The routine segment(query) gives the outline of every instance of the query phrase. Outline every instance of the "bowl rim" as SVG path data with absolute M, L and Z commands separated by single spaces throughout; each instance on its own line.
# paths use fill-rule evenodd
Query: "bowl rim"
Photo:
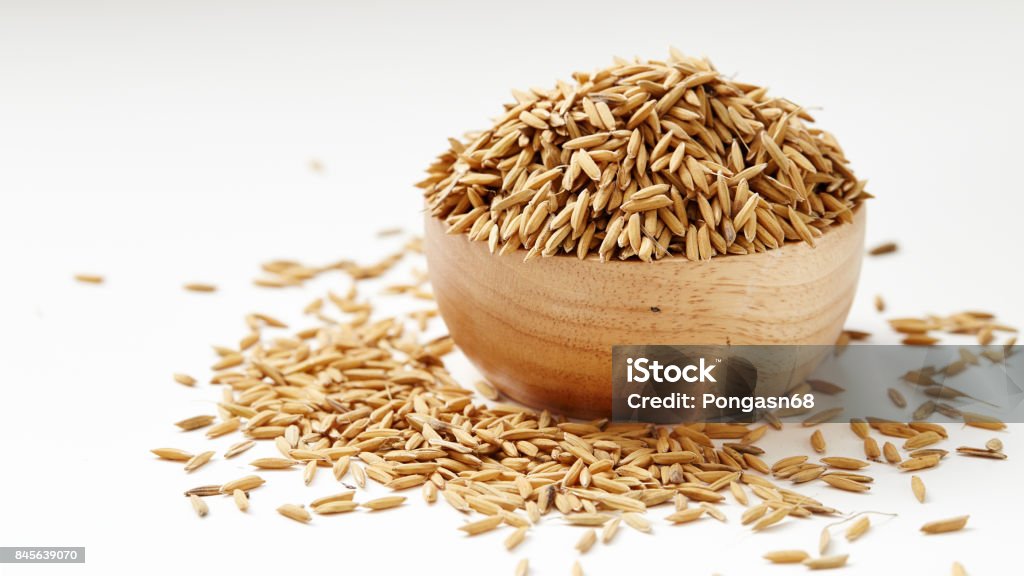
M 590 254 L 582 260 L 569 253 L 561 252 L 552 256 L 539 256 L 538 262 L 565 260 L 580 263 L 597 263 L 603 265 L 681 266 L 686 264 L 703 266 L 712 265 L 722 265 L 732 262 L 744 261 L 749 262 L 755 258 L 778 258 L 785 250 L 787 256 L 795 250 L 816 250 L 821 248 L 820 244 L 813 247 L 802 241 L 790 241 L 777 248 L 751 254 L 717 256 L 705 261 L 703 260 L 691 261 L 681 255 L 671 256 L 647 262 L 634 258 L 625 260 L 619 259 L 601 260 L 597 254 Z M 866 205 L 862 202 L 853 208 L 854 218 L 853 222 L 830 226 L 816 241 L 820 242 L 827 237 L 834 242 L 835 233 L 866 225 Z M 471 246 L 478 245 L 486 251 L 488 245 L 485 241 L 469 239 L 467 233 L 449 234 L 440 228 L 441 236 L 447 238 L 462 238 Z M 528 252 L 520 247 L 506 254 L 489 253 L 492 256 L 510 256 L 523 255 Z M 440 224 L 444 221 L 432 215 L 428 211 L 424 211 L 426 220 Z M 530 263 L 521 257 L 519 261 L 524 264 Z M 425 235 L 429 231 L 425 229 Z

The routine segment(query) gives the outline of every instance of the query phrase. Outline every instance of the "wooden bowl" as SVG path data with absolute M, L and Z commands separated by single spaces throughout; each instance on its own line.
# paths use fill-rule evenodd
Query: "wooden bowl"
M 524 252 L 498 256 L 490 253 L 485 242 L 471 242 L 464 234 L 446 235 L 442 221 L 426 215 L 425 245 L 430 277 L 439 308 L 454 340 L 485 378 L 510 398 L 527 405 L 577 417 L 608 417 L 611 412 L 611 351 L 615 344 L 741 345 L 746 344 L 834 344 L 842 329 L 856 290 L 864 249 L 865 207 L 857 208 L 853 223 L 832 227 L 811 247 L 803 243 L 789 243 L 778 249 L 756 254 L 719 257 L 706 262 L 691 262 L 680 256 L 655 262 L 581 260 L 569 255 L 523 261 Z

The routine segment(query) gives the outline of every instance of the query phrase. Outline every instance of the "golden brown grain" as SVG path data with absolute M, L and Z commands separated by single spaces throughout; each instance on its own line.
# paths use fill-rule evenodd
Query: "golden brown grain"
M 581 536 L 575 546 L 576 550 L 580 553 L 585 554 L 593 547 L 597 540 L 597 534 L 595 529 L 588 529 Z
M 162 459 L 176 461 L 188 461 L 193 458 L 193 454 L 183 450 L 172 448 L 157 448 L 150 451 Z
M 486 399 L 494 401 L 499 400 L 500 395 L 497 389 L 492 385 L 490 383 L 483 380 L 479 380 L 475 381 L 475 389 Z
M 262 469 L 285 469 L 297 465 L 298 461 L 280 458 L 261 458 L 250 462 L 250 465 Z
M 232 445 L 225 453 L 224 458 L 232 458 L 246 451 L 255 446 L 255 440 L 245 440 Z
M 869 463 L 858 459 L 845 457 L 826 457 L 821 459 L 821 462 L 831 467 L 847 470 L 857 470 L 869 466 Z
M 901 462 L 902 458 L 899 453 L 896 447 L 892 443 L 887 441 L 883 446 L 883 453 L 887 462 L 897 464 Z
M 907 407 L 907 402 L 902 393 L 897 390 L 893 388 L 889 388 L 887 391 L 888 396 L 894 405 L 901 409 Z
M 94 274 L 75 274 L 74 277 L 75 280 L 81 283 L 94 284 L 100 284 L 104 283 L 105 279 L 103 276 Z
M 754 524 L 753 529 L 755 531 L 759 531 L 776 524 L 789 515 L 791 511 L 792 506 L 782 506 L 762 517 Z
M 925 499 L 926 495 L 926 488 L 923 482 L 920 477 L 915 475 L 911 477 L 911 487 L 916 499 L 921 503 L 923 503 Z
M 264 479 L 255 475 L 249 475 L 224 484 L 221 486 L 220 491 L 225 494 L 230 494 L 237 489 L 247 491 L 260 487 L 265 483 Z
M 960 516 L 926 523 L 919 529 L 927 534 L 933 534 L 957 531 L 965 527 L 969 517 L 968 515 Z
M 249 507 L 249 501 L 246 493 L 239 489 L 235 489 L 232 493 L 233 499 L 238 509 L 243 512 L 247 511 Z
M 814 450 L 819 453 L 824 453 L 826 450 L 826 442 L 824 436 L 820 430 L 815 430 L 811 436 L 811 444 Z
M 704 508 L 690 508 L 684 510 L 678 511 L 667 516 L 665 519 L 672 523 L 677 524 L 690 522 L 699 519 L 704 514 L 705 510 Z
M 204 283 L 188 283 L 183 286 L 185 290 L 189 291 L 209 293 L 214 292 L 218 289 L 215 285 Z
M 315 513 L 322 515 L 330 515 L 350 512 L 356 509 L 360 505 L 354 501 L 336 500 L 338 501 L 325 502 L 315 506 L 311 504 L 311 507 Z
M 175 381 L 183 385 L 189 386 L 193 386 L 196 384 L 196 380 L 192 377 L 186 374 L 180 373 L 174 373 L 173 377 Z
M 616 517 L 606 523 L 602 531 L 601 541 L 605 544 L 611 543 L 617 533 L 621 521 L 621 517 Z
M 986 449 L 962 446 L 957 448 L 957 453 L 963 455 L 983 458 L 1005 460 L 1008 456 L 1004 453 L 990 450 L 986 448 Z
M 802 550 L 780 550 L 766 553 L 763 557 L 773 563 L 781 564 L 794 563 L 800 563 L 809 557 L 808 553 Z
M 209 511 L 208 505 L 198 496 L 195 494 L 190 494 L 189 498 L 194 511 L 199 517 L 203 517 L 207 515 Z
M 651 524 L 647 519 L 637 513 L 631 513 L 622 514 L 622 519 L 627 525 L 636 530 L 642 532 L 651 532 Z
M 504 546 L 508 551 L 512 551 L 522 543 L 525 538 L 528 529 L 525 527 L 519 527 L 508 536 L 504 542 Z
M 188 418 L 175 423 L 175 425 L 182 429 L 182 430 L 189 431 L 205 427 L 213 423 L 216 417 L 212 415 L 200 415 Z
M 870 486 L 864 484 L 839 475 L 829 474 L 821 477 L 821 479 L 833 487 L 848 491 L 857 492 L 862 492 L 870 490 Z
M 184 492 L 186 497 L 193 495 L 202 497 L 209 496 L 213 496 L 221 494 L 221 485 L 205 485 L 192 488 Z
M 600 526 L 604 524 L 613 517 L 609 515 L 600 513 L 587 513 L 579 513 L 569 514 L 565 516 L 565 519 L 569 524 L 581 526 Z M 624 518 L 628 525 L 630 522 L 630 518 Z
M 851 542 L 856 540 L 869 530 L 870 526 L 870 520 L 868 516 L 862 516 L 849 526 L 846 531 L 845 534 L 846 539 Z
M 554 89 L 518 93 L 489 130 L 470 134 L 464 141 L 450 140 L 450 147 L 428 170 L 428 177 L 421 182 L 431 216 L 443 220 L 449 233 L 467 234 L 471 240 L 487 241 L 492 252 L 524 251 L 527 259 L 565 254 L 650 261 L 676 255 L 693 260 L 760 252 L 791 242 L 812 244 L 831 226 L 852 221 L 853 210 L 869 196 L 851 171 L 834 137 L 806 125 L 813 120 L 805 110 L 783 99 L 768 97 L 764 89 L 734 82 L 717 72 L 709 62 L 673 53 L 668 61 L 620 61 L 593 74 L 575 73 L 575 83 L 558 83 Z
M 468 535 L 473 536 L 490 531 L 502 524 L 503 518 L 499 515 L 497 516 L 491 516 L 478 520 L 466 523 L 458 528 L 463 531 Z
M 371 500 L 362 504 L 362 506 L 373 511 L 383 510 L 393 508 L 399 506 L 405 502 L 406 498 L 401 496 L 389 496 Z
M 215 452 L 213 451 L 206 451 L 194 456 L 186 462 L 186 464 L 184 468 L 186 472 L 191 472 L 205 465 L 214 456 Z
M 925 456 L 913 457 L 902 461 L 897 465 L 901 470 L 908 471 L 913 471 L 931 468 L 937 465 L 940 460 L 940 456 L 936 455 L 929 455 Z
M 838 568 L 844 566 L 849 558 L 846 554 L 815 558 L 810 558 L 803 561 L 804 565 L 813 570 Z
M 869 255 L 876 256 L 893 253 L 898 250 L 898 245 L 894 242 L 885 242 L 887 243 L 880 244 L 872 248 L 868 251 Z
M 294 504 L 285 504 L 277 508 L 278 513 L 286 517 L 301 523 L 307 523 L 312 519 L 309 513 L 303 506 Z

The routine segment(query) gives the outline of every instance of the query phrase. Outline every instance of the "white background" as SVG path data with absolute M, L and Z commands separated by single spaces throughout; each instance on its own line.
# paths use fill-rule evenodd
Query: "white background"
M 815 109 L 819 125 L 837 134 L 859 175 L 870 180 L 869 243 L 898 239 L 900 254 L 866 261 L 849 327 L 875 331 L 875 343 L 894 339 L 870 304 L 874 293 L 884 294 L 892 315 L 946 314 L 969 308 L 992 310 L 1009 323 L 1024 324 L 1019 279 L 1022 201 L 1019 172 L 1024 121 L 1020 113 L 1023 4 L 1011 2 L 899 3 L 662 2 L 496 3 L 32 2 L 0 1 L 0 254 L 3 258 L 0 351 L 0 545 L 87 545 L 86 566 L 0 566 L 0 574 L 243 572 L 248 573 L 511 573 L 519 557 L 530 557 L 535 573 L 568 573 L 578 532 L 547 519 L 512 556 L 500 546 L 508 530 L 467 541 L 455 529 L 462 519 L 444 505 L 428 510 L 415 494 L 403 511 L 317 519 L 302 527 L 273 512 L 283 502 L 307 502 L 338 487 L 325 473 L 307 490 L 296 473 L 266 474 L 271 483 L 253 493 L 253 510 L 245 517 L 228 501 L 213 501 L 210 516 L 198 521 L 180 492 L 193 485 L 220 482 L 249 473 L 244 463 L 273 449 L 262 445 L 236 461 L 216 461 L 187 478 L 177 465 L 152 459 L 147 449 L 168 445 L 199 451 L 206 445 L 200 434 L 177 434 L 170 422 L 212 409 L 219 391 L 203 383 L 193 391 L 171 382 L 172 371 L 207 377 L 214 343 L 232 345 L 243 332 L 242 316 L 256 309 L 306 326 L 297 311 L 314 296 L 348 287 L 340 276 L 327 277 L 306 289 L 276 292 L 251 287 L 260 262 L 282 256 L 319 264 L 350 256 L 368 262 L 400 246 L 401 238 L 377 243 L 373 231 L 394 226 L 419 230 L 419 193 L 412 186 L 449 136 L 486 125 L 514 87 L 545 86 L 575 70 L 606 65 L 612 55 L 663 57 L 669 45 L 711 57 L 721 70 Z M 947 573 L 952 560 L 964 561 L 971 574 L 1006 574 L 1019 538 L 1010 519 L 1024 474 L 1018 437 L 1001 433 L 1011 458 L 1004 463 L 952 457 L 924 477 L 931 496 L 924 506 L 912 500 L 908 478 L 873 464 L 877 481 L 868 497 L 805 484 L 804 491 L 842 510 L 897 512 L 851 546 L 836 531 L 833 550 L 851 552 L 850 573 Z M 802 567 L 767 567 L 760 554 L 776 548 L 814 549 L 823 521 L 791 521 L 756 537 L 738 526 L 739 507 L 729 505 L 730 525 L 656 526 L 654 537 L 623 530 L 613 547 L 598 546 L 581 560 L 588 575 L 659 570 L 690 574 L 802 573 Z M 926 538 L 916 530 L 923 521 L 972 513 L 969 531 Z M 769 436 L 769 461 L 807 447 L 805 429 Z M 829 433 L 834 454 L 859 454 L 853 435 L 844 428 Z M 982 444 L 992 434 L 955 427 L 947 447 Z M 213 282 L 222 288 L 214 295 L 186 293 L 179 286 L 186 281 Z M 100 288 L 71 281 L 75 272 L 103 273 L 109 280 Z M 456 358 L 455 372 L 469 383 L 473 371 Z M 314 157 L 327 167 L 322 175 L 308 169 Z

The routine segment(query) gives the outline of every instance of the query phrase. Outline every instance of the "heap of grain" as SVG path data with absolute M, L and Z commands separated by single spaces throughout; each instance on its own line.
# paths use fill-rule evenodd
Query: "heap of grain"
M 843 152 L 831 134 L 806 125 L 814 120 L 803 108 L 785 99 L 769 96 L 765 88 L 733 81 L 721 75 L 707 60 L 690 58 L 673 52 L 668 61 L 618 61 L 592 74 L 574 73 L 575 84 L 560 82 L 551 90 L 514 91 L 515 100 L 487 131 L 467 135 L 465 141 L 450 139 L 450 147 L 429 170 L 429 176 L 421 183 L 431 214 L 446 221 L 449 233 L 465 233 L 475 240 L 487 241 L 492 252 L 527 251 L 526 259 L 563 253 L 651 261 L 678 254 L 692 260 L 765 251 L 795 240 L 812 244 L 829 226 L 850 221 L 857 205 L 869 196 L 848 166 Z

